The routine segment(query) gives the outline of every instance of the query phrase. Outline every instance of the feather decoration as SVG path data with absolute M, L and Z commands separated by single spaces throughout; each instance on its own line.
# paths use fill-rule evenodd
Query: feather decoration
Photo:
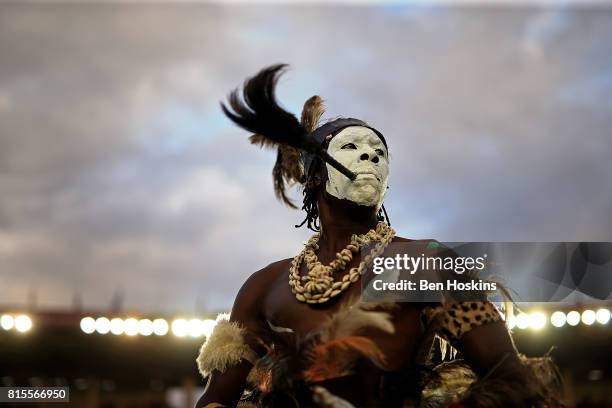
M 349 375 L 359 359 L 364 358 L 380 368 L 385 365 L 385 356 L 376 343 L 369 338 L 358 334 L 363 328 L 374 328 L 391 334 L 395 331 L 389 313 L 378 311 L 365 310 L 360 304 L 342 308 L 332 316 L 328 320 L 321 329 L 304 334 L 294 332 L 268 323 L 274 332 L 274 346 L 268 348 L 266 355 L 259 360 L 255 367 L 259 373 L 259 382 L 257 386 L 262 393 L 279 391 L 285 393 L 290 393 L 301 385 L 316 381 Z
M 239 89 L 232 90 L 228 99 L 229 107 L 222 103 L 221 107 L 226 116 L 239 126 L 254 133 L 250 138 L 251 143 L 268 148 L 277 148 L 277 158 L 272 172 L 275 195 L 280 201 L 293 208 L 297 208 L 295 204 L 289 199 L 286 193 L 287 185 L 301 181 L 301 176 L 292 166 L 288 168 L 290 154 L 286 147 L 294 150 L 299 149 L 310 151 L 316 150 L 316 145 L 307 139 L 307 132 L 294 115 L 286 111 L 278 105 L 275 94 L 276 86 L 279 78 L 286 68 L 286 64 L 277 64 L 264 69 L 255 76 L 247 80 L 243 86 L 241 98 Z
M 276 144 L 284 144 L 309 151 L 315 151 L 317 146 L 305 137 L 307 133 L 298 121 L 296 117 L 279 106 L 276 100 L 275 90 L 279 78 L 286 68 L 287 64 L 276 64 L 262 70 L 255 76 L 245 81 L 242 91 L 242 99 L 238 88 L 230 93 L 228 100 L 229 107 L 221 102 L 221 107 L 226 116 L 239 126 L 254 133 L 258 134 Z
M 326 329 L 321 334 L 321 341 L 325 342 L 334 339 L 350 336 L 367 327 L 377 329 L 390 334 L 394 333 L 395 329 L 391 320 L 391 315 L 386 312 L 372 310 L 368 310 L 360 304 L 353 304 L 349 301 L 347 305 L 342 307 L 331 317 Z
M 254 133 L 250 138 L 251 143 L 266 147 L 278 147 L 277 159 L 273 172 L 275 192 L 276 196 L 287 205 L 296 208 L 286 195 L 286 184 L 296 181 L 303 182 L 303 178 L 299 169 L 295 166 L 301 150 L 320 157 L 352 180 L 357 176 L 334 159 L 316 142 L 308 138 L 309 130 L 318 120 L 323 111 L 322 100 L 318 97 L 310 98 L 304 116 L 306 120 L 306 127 L 299 122 L 296 116 L 280 107 L 276 99 L 276 87 L 278 80 L 287 67 L 287 64 L 276 64 L 263 69 L 255 76 L 246 80 L 241 91 L 237 89 L 233 90 L 228 97 L 227 104 L 221 102 L 221 108 L 225 115 L 241 128 Z
M 378 367 L 382 368 L 385 363 L 385 356 L 375 342 L 368 338 L 363 336 L 347 336 L 339 339 L 333 339 L 323 343 L 316 344 L 310 351 L 309 357 L 311 361 L 308 369 L 303 372 L 304 379 L 309 382 L 317 382 L 332 378 L 336 378 L 350 374 L 356 360 L 361 357 L 365 357 Z
M 296 209 L 298 207 L 288 198 L 286 191 L 286 187 L 292 183 L 292 178 L 287 172 L 285 165 L 287 161 L 283 147 L 279 145 L 277 152 L 277 158 L 272 172 L 275 197 L 290 207 Z
M 318 126 L 321 118 L 325 111 L 325 107 L 322 99 L 319 95 L 314 95 L 307 100 L 304 105 L 302 112 L 301 119 L 301 123 L 304 128 L 307 132 L 311 132 L 315 130 Z
M 367 337 L 358 334 L 367 328 L 379 330 L 391 334 L 396 332 L 389 313 L 380 311 L 368 310 L 359 303 L 349 301 L 331 316 L 324 329 L 319 332 L 318 341 L 308 350 L 309 354 L 310 366 L 303 374 L 307 381 L 320 381 L 326 378 L 333 378 L 343 376 L 350 373 L 354 365 L 359 358 L 365 358 L 378 367 L 383 367 L 385 363 L 385 355 L 373 341 Z

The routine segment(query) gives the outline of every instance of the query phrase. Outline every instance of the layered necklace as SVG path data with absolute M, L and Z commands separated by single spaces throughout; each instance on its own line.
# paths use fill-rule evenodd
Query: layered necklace
M 380 221 L 375 228 L 362 235 L 353 234 L 347 247 L 336 254 L 336 258 L 327 265 L 323 265 L 319 260 L 315 252 L 319 248 L 318 243 L 321 233 L 315 233 L 307 242 L 302 252 L 292 259 L 289 276 L 289 284 L 298 301 L 309 303 L 324 303 L 346 290 L 352 283 L 357 282 L 372 260 L 383 253 L 395 235 L 395 231 L 384 222 Z M 358 266 L 353 268 L 337 282 L 334 276 L 335 272 L 344 271 L 353 258 L 353 254 L 358 253 L 364 246 L 372 243 L 372 248 L 368 254 L 364 256 Z M 307 275 L 300 276 L 300 267 L 304 261 L 306 265 Z

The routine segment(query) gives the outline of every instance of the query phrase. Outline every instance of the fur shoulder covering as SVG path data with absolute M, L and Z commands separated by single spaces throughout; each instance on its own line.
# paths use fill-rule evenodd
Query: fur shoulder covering
M 229 322 L 227 314 L 218 315 L 216 326 L 211 334 L 200 348 L 199 354 L 196 360 L 199 371 L 203 377 L 207 377 L 213 370 L 224 372 L 227 368 L 237 364 L 242 360 L 246 360 L 252 362 L 255 353 L 244 340 L 244 329 L 236 322 Z

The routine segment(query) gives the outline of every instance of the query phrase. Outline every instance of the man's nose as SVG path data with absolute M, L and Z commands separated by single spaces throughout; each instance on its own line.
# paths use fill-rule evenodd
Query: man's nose
M 374 163 L 378 163 L 379 162 L 379 158 L 378 155 L 374 154 L 363 153 L 360 157 L 360 160 L 370 160 Z M 369 158 L 372 157 L 371 159 Z

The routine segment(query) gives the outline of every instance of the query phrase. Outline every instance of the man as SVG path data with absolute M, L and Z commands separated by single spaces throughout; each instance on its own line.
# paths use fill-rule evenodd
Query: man
M 242 100 L 237 89 L 229 97 L 229 108 L 222 104 L 225 114 L 238 125 L 252 133 L 251 142 L 279 149 L 273 175 L 277 198 L 295 207 L 285 194 L 286 185 L 296 182 L 303 186 L 306 217 L 302 224 L 317 232 L 296 257 L 275 262 L 251 275 L 237 295 L 229 320 L 219 319 L 215 330 L 202 347 L 198 361 L 200 371 L 207 380 L 206 389 L 197 407 L 248 406 L 398 407 L 419 406 L 552 406 L 558 403 L 549 388 L 533 374 L 531 366 L 517 353 L 501 315 L 490 301 L 446 302 L 360 303 L 362 281 L 373 258 L 389 253 L 389 245 L 410 245 L 429 252 L 438 250 L 435 241 L 405 239 L 394 234 L 383 206 L 389 172 L 388 142 L 378 130 L 357 119 L 340 118 L 318 126 L 323 110 L 322 100 L 316 96 L 307 101 L 300 121 L 279 107 L 275 99 L 275 87 L 284 65 L 274 65 L 245 82 Z M 464 360 L 433 366 L 430 351 L 435 339 L 452 344 L 461 354 Z M 541 369 L 548 361 L 539 360 Z

